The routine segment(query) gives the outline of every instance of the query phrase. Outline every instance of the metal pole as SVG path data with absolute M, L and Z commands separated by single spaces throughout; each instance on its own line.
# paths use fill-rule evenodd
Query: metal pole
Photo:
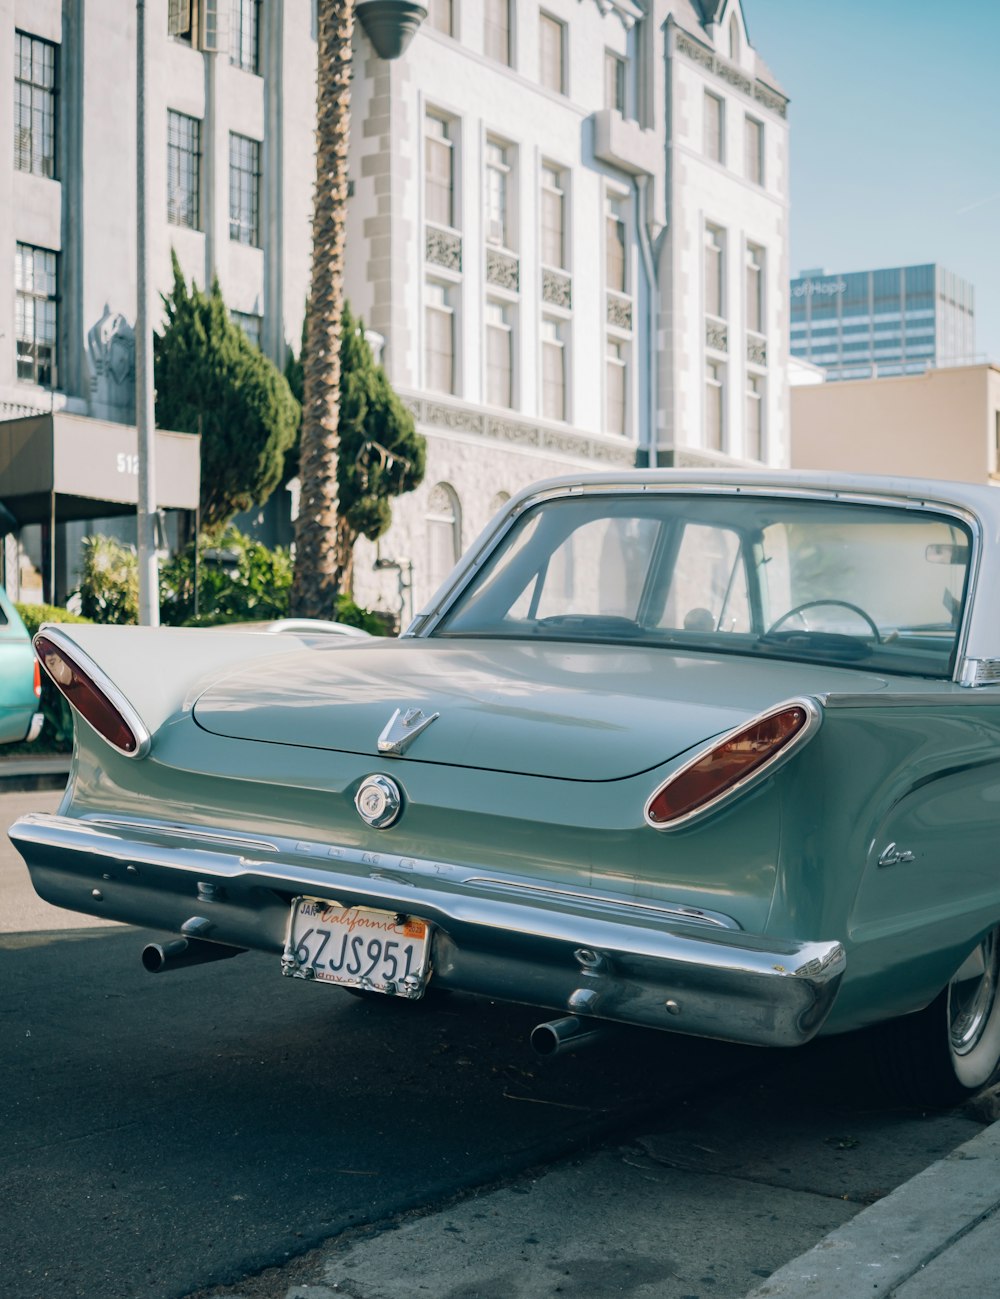
M 139 577 L 139 621 L 141 625 L 159 626 L 158 568 L 154 525 L 156 506 L 155 471 L 155 428 L 151 321 L 149 307 L 149 250 L 147 234 L 148 203 L 146 89 L 146 0 L 136 0 L 137 22 L 137 307 L 135 338 L 137 450 L 138 457 L 137 542 Z

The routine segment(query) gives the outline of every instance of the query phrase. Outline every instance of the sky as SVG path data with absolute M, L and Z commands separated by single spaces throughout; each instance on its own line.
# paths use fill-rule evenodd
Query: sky
M 751 0 L 741 0 L 750 41 L 790 98 L 790 272 L 820 267 L 836 273 L 936 262 L 971 282 L 975 289 L 976 349 L 983 360 L 1000 361 L 1000 0 Z

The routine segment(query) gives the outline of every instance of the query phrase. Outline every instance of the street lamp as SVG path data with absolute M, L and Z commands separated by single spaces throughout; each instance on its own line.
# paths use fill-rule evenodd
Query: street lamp
M 151 326 L 149 307 L 150 264 L 147 223 L 148 195 L 146 87 L 146 0 L 137 0 L 137 171 L 137 303 L 135 337 L 136 418 L 138 463 L 137 540 L 139 591 L 139 624 L 150 626 L 159 626 L 158 568 L 155 535 L 156 499 L 154 450 L 155 426 Z
M 385 60 L 395 59 L 404 52 L 421 23 L 427 16 L 427 7 L 412 0 L 357 0 L 355 12 L 378 55 Z

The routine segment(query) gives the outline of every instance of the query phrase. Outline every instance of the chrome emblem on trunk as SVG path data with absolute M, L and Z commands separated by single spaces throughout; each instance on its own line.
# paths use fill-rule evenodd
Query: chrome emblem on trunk
M 386 828 L 395 822 L 400 815 L 402 803 L 402 795 L 395 781 L 384 775 L 378 774 L 367 777 L 358 789 L 355 799 L 356 808 L 364 821 L 374 828 Z
M 427 715 L 415 708 L 404 710 L 397 708 L 379 737 L 378 742 L 378 752 L 390 755 L 401 755 L 413 740 L 434 721 L 441 715 L 437 712 Z

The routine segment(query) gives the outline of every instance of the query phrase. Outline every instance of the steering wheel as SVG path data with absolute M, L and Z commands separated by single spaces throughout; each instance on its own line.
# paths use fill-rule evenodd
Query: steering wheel
M 860 617 L 869 627 L 876 644 L 881 644 L 882 640 L 878 627 L 870 615 L 857 605 L 843 600 L 830 598 L 807 601 L 787 611 L 772 623 L 765 634 L 770 635 L 789 619 L 809 609 L 822 606 L 834 606 L 848 609 Z

